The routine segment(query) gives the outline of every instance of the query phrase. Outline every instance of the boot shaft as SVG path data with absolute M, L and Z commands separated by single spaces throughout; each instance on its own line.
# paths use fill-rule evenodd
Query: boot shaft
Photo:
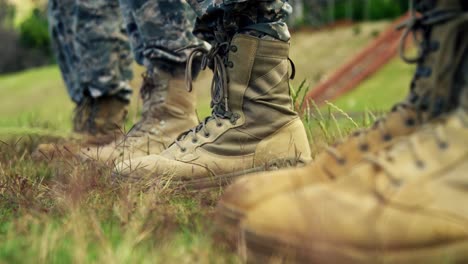
M 264 40 L 246 35 L 236 35 L 231 43 L 231 50 L 228 56 L 229 93 L 228 96 L 230 110 L 239 116 L 239 120 L 238 124 L 242 124 L 241 128 L 247 129 L 252 126 L 269 126 L 276 129 L 297 116 L 293 106 L 290 94 L 289 77 L 289 44 L 281 41 Z
M 143 102 L 142 113 L 144 117 L 163 119 L 168 115 L 177 116 L 181 117 L 195 114 L 196 100 L 196 95 L 187 91 L 185 87 L 185 81 L 184 76 L 179 73 L 174 74 L 161 70 L 159 70 L 152 74 L 147 74 L 143 76 L 143 82 L 141 90 L 141 97 Z
M 227 57 L 228 92 L 227 101 L 229 114 L 231 118 L 232 128 L 224 133 L 211 144 L 206 144 L 202 148 L 212 153 L 223 155 L 245 155 L 255 153 L 258 143 L 299 117 L 293 109 L 292 100 L 290 96 L 289 75 L 289 44 L 281 41 L 265 40 L 246 35 L 237 34 L 232 40 Z
M 183 134 L 165 151 L 161 154 L 165 159 L 177 160 L 190 164 L 194 163 L 200 164 L 214 174 L 230 173 L 265 166 L 271 163 L 292 164 L 303 163 L 310 160 L 310 149 L 305 130 L 300 118 L 294 111 L 290 95 L 289 78 L 289 61 L 288 56 L 289 44 L 284 42 L 260 39 L 238 33 L 229 44 L 225 43 L 215 46 L 209 51 L 195 51 L 201 54 L 205 63 L 213 69 L 214 75 L 214 81 L 212 85 L 212 115 L 208 117 L 196 127 Z M 192 175 L 191 168 L 184 173 Z M 182 165 L 178 170 L 184 170 Z

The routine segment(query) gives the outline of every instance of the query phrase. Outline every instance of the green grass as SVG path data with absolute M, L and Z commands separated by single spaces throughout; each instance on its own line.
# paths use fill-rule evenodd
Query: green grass
M 87 263 L 91 262 L 106 263 L 167 263 L 168 259 L 172 263 L 237 263 L 236 257 L 215 243 L 212 237 L 213 230 L 208 219 L 219 192 L 208 193 L 186 196 L 160 192 L 144 192 L 128 185 L 116 185 L 111 183 L 109 170 L 101 169 L 86 165 L 74 160 L 68 160 L 63 163 L 57 160 L 54 164 L 32 161 L 30 156 L 17 155 L 35 144 L 33 142 L 21 141 L 20 143 L 0 146 L 0 244 L 0 263 L 9 263 Z
M 69 119 L 70 120 L 73 107 L 69 101 L 66 92 L 63 88 L 62 81 L 57 67 L 46 67 L 8 76 L 0 77 L 0 98 L 2 98 L 2 103 L 0 106 L 0 133 L 7 131 L 10 133 L 16 129 L 20 130 L 27 129 L 42 129 L 50 131 L 60 131 L 65 133 L 70 131 Z
M 6 76 L 0 76 L 0 170 L 0 263 L 159 263 L 239 263 L 236 255 L 222 246 L 213 236 L 212 215 L 220 190 L 188 195 L 176 195 L 167 190 L 144 190 L 130 184 L 114 185 L 111 180 L 110 169 L 84 164 L 76 160 L 58 158 L 52 161 L 37 161 L 30 156 L 39 143 L 65 138 L 69 134 L 73 105 L 68 98 L 57 68 L 52 66 Z M 381 112 L 406 95 L 412 68 L 395 60 L 384 68 L 354 91 L 324 107 L 318 112 L 304 117 L 314 151 L 345 135 L 354 128 L 368 125 L 373 120 L 366 113 L 373 111 Z M 295 34 L 291 56 L 296 62 L 299 77 L 292 83 L 296 88 L 306 77 L 308 86 L 313 86 L 321 78 L 352 56 L 356 49 L 371 39 L 371 32 L 385 27 L 385 23 L 364 25 L 360 36 L 353 36 L 352 29 L 346 28 L 312 34 L 301 32 Z M 199 96 L 199 116 L 209 115 L 209 74 L 204 74 L 194 86 Z M 131 122 L 138 119 L 138 100 L 134 100 L 131 109 Z M 140 79 L 136 78 L 132 85 L 138 88 Z

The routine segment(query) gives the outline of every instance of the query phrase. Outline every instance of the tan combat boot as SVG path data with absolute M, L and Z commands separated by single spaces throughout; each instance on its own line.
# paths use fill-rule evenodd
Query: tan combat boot
M 214 47 L 205 57 L 214 67 L 214 84 L 212 88 L 213 114 L 196 127 L 182 135 L 166 150 L 159 155 L 154 155 L 131 160 L 116 166 L 116 175 L 135 180 L 151 180 L 162 185 L 168 184 L 174 187 L 194 189 L 222 186 L 228 183 L 237 176 L 253 172 L 306 163 L 310 160 L 310 150 L 303 124 L 293 109 L 289 84 L 288 62 L 289 44 L 280 41 L 264 40 L 238 33 L 231 42 Z
M 451 87 L 454 91 L 459 86 L 453 77 L 460 64 L 465 48 L 460 48 L 456 42 L 465 43 L 459 38 L 465 34 L 465 23 L 463 18 L 445 23 L 459 14 L 461 9 L 459 0 L 441 1 L 436 2 L 417 1 L 417 8 L 419 12 L 427 13 L 435 8 L 442 10 L 448 10 L 445 17 L 438 16 L 430 25 L 415 16 L 407 26 L 406 36 L 420 32 L 423 34 L 423 41 L 420 45 L 420 56 L 416 59 L 403 59 L 410 62 L 418 62 L 418 68 L 411 86 L 411 92 L 407 101 L 402 104 L 398 104 L 388 116 L 378 122 L 370 129 L 361 132 L 355 133 L 342 143 L 318 155 L 314 161 L 306 167 L 275 172 L 252 175 L 238 181 L 228 188 L 218 204 L 216 217 L 219 228 L 223 232 L 229 243 L 235 244 L 238 238 L 239 224 L 244 215 L 258 204 L 284 192 L 288 192 L 305 186 L 322 182 L 330 182 L 347 174 L 351 168 L 361 161 L 365 155 L 374 153 L 393 144 L 399 138 L 410 134 L 419 128 L 421 124 L 427 121 L 429 117 L 448 110 L 456 104 L 446 99 L 452 89 L 437 89 L 437 87 Z M 403 38 L 402 45 L 406 42 Z
M 468 122 L 468 113 L 464 110 L 459 110 L 448 116 L 435 121 L 407 138 L 397 143 L 388 150 L 366 158 L 366 160 L 355 167 L 349 175 L 329 184 L 314 185 L 276 196 L 258 205 L 248 213 L 242 225 L 242 234 L 241 251 L 248 263 L 267 263 L 279 260 L 288 263 L 360 263 L 410 264 L 415 263 L 468 263 Z
M 96 99 L 90 98 L 86 98 L 75 109 L 73 121 L 73 129 L 75 134 L 72 139 L 67 139 L 66 143 L 54 144 L 49 143 L 39 145 L 32 155 L 34 159 L 41 160 L 45 159 L 50 160 L 57 157 L 66 158 L 74 158 L 76 154 L 80 152 L 80 148 L 84 146 L 92 148 L 106 145 L 114 141 L 123 137 L 123 127 L 127 114 L 128 103 L 113 97 L 105 97 Z
M 96 99 L 92 98 L 86 98 L 83 103 L 78 105 L 75 110 L 75 115 L 73 121 L 73 128 L 75 132 L 83 136 L 85 144 L 94 145 L 103 145 L 111 143 L 122 136 L 123 127 L 128 111 L 127 112 L 128 103 L 113 97 L 105 97 Z
M 169 73 L 163 71 L 159 71 L 151 76 L 147 74 L 143 76 L 143 84 L 140 92 L 143 103 L 142 118 L 129 132 L 123 139 L 103 147 L 89 147 L 82 149 L 80 154 L 82 158 L 103 161 L 124 160 L 152 154 L 159 154 L 165 149 L 184 131 L 194 126 L 199 122 L 195 112 L 196 98 L 195 94 L 187 92 L 185 86 L 185 80 L 181 74 L 175 76 Z

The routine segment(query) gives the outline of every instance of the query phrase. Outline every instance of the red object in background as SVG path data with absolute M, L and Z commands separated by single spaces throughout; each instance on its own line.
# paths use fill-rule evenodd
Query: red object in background
M 320 83 L 306 95 L 306 102 L 314 101 L 317 105 L 321 105 L 326 101 L 333 100 L 357 87 L 363 81 L 376 72 L 398 54 L 399 45 L 402 33 L 395 28 L 409 18 L 409 13 L 394 22 L 387 30 L 383 32 L 371 43 L 361 51 L 358 55 L 342 66 L 328 78 Z M 308 103 L 303 106 L 307 107 Z

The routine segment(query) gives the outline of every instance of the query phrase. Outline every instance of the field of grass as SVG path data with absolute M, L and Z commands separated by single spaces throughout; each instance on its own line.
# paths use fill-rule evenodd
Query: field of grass
M 186 195 L 175 194 L 167 190 L 149 190 L 128 184 L 116 184 L 111 181 L 109 168 L 96 166 L 58 157 L 52 160 L 36 161 L 31 157 L 31 153 L 39 143 L 66 137 L 70 132 L 70 120 L 73 108 L 67 97 L 56 66 L 52 66 L 7 76 L 0 76 L 0 263 L 87 263 L 91 262 L 106 263 L 239 263 L 236 255 L 222 246 L 213 236 L 212 211 L 222 190 Z M 322 116 L 308 116 L 307 127 L 311 136 L 311 145 L 316 150 L 323 141 L 329 142 L 344 135 L 352 128 L 368 124 L 370 120 L 357 118 L 355 123 L 346 118 L 337 108 L 347 112 L 365 115 L 367 111 L 378 112 L 383 111 L 402 98 L 407 90 L 412 68 L 395 59 L 354 91 L 333 102 L 336 107 L 322 107 Z M 311 86 L 348 59 L 378 31 L 385 27 L 386 23 L 362 25 L 361 34 L 355 35 L 355 29 L 345 28 L 311 34 L 300 32 L 295 34 L 291 57 L 296 62 L 298 77 L 293 83 L 296 89 L 304 78 Z M 199 97 L 199 113 L 202 117 L 208 114 L 209 74 L 204 74 L 195 87 Z M 137 119 L 138 101 L 134 100 L 131 113 L 131 122 Z M 136 78 L 132 86 L 138 87 L 140 79 Z

